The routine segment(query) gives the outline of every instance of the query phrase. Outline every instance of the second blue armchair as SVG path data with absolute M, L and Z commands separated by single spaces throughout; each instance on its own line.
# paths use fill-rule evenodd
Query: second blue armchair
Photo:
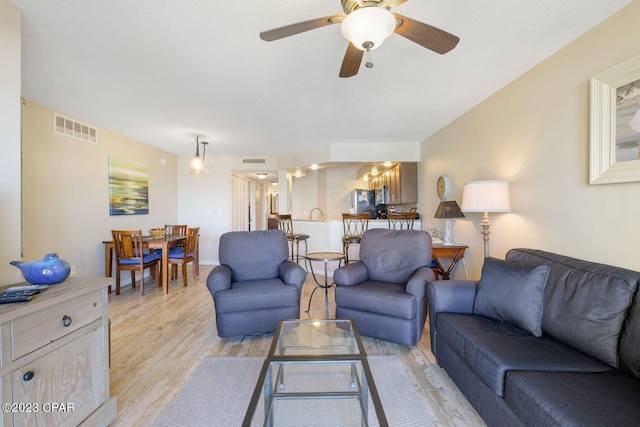
M 360 261 L 353 262 L 334 271 L 336 310 L 336 318 L 353 318 L 361 334 L 388 341 L 411 346 L 420 340 L 427 316 L 426 290 L 428 282 L 435 280 L 434 274 L 430 267 L 432 246 L 430 235 L 424 231 L 372 229 L 362 235 L 360 251 Z

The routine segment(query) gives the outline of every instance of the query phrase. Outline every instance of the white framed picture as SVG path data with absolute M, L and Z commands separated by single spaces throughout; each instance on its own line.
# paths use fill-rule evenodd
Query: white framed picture
M 640 181 L 640 56 L 636 56 L 591 78 L 590 168 L 589 180 L 590 184 L 601 184 Z

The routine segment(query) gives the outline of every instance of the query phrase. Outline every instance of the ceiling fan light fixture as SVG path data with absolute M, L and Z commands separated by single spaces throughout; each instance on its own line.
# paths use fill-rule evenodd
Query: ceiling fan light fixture
M 361 50 L 370 50 L 379 47 L 382 43 L 396 28 L 396 19 L 392 13 L 386 9 L 373 6 L 359 8 L 346 16 L 341 25 L 341 31 L 344 37 L 352 43 L 357 48 Z

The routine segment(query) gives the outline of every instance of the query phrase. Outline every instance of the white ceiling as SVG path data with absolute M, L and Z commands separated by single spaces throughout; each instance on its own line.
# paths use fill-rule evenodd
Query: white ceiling
M 22 59 L 23 97 L 90 124 L 102 127 L 178 155 L 193 155 L 196 135 L 211 142 L 206 154 L 252 156 L 288 154 L 326 143 L 354 142 L 415 143 L 420 142 L 631 1 L 622 0 L 411 0 L 392 10 L 460 36 L 461 41 L 453 51 L 441 56 L 394 34 L 372 53 L 373 69 L 362 66 L 358 75 L 345 80 L 337 76 L 347 45 L 337 24 L 269 43 L 259 39 L 259 32 L 301 21 L 342 13 L 340 0 L 226 0 L 12 0 L 23 12 Z

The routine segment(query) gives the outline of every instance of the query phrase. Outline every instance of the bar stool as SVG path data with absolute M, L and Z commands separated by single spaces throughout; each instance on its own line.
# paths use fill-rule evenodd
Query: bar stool
M 306 258 L 304 258 L 307 254 L 307 240 L 310 236 L 305 234 L 297 233 L 293 233 L 292 214 L 277 214 L 278 224 L 278 228 L 285 233 L 291 249 L 291 260 L 299 264 L 300 254 L 299 245 L 301 241 L 304 242 L 304 254 L 303 259 L 305 260 L 305 269 L 306 267 Z
M 363 235 L 368 229 L 368 222 L 370 217 L 369 213 L 354 214 L 346 213 L 342 213 L 343 223 L 343 229 L 344 233 L 343 240 L 343 251 L 345 255 L 345 264 L 349 264 L 349 248 L 351 244 L 360 244 Z
M 416 220 L 417 213 L 413 212 L 397 213 L 393 213 L 389 212 L 387 214 L 389 229 L 403 230 L 401 229 L 409 230 L 413 229 L 415 218 Z

